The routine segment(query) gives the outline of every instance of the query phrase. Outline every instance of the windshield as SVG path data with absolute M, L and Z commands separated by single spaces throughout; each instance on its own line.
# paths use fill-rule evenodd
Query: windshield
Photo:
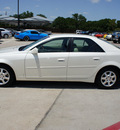
M 44 37 L 30 44 L 25 46 L 21 46 L 19 49 L 19 51 L 24 51 L 34 45 L 43 40 L 47 39 L 49 36 L 45 36 L 47 37 Z

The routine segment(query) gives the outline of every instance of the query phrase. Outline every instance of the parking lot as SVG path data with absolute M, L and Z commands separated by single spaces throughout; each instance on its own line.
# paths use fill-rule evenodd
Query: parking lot
M 3 130 L 101 130 L 116 123 L 120 121 L 120 88 L 111 90 L 97 89 L 97 85 L 86 83 L 77 83 L 71 82 L 73 83 L 59 82 L 17 82 L 14 87 L 4 88 L 0 88 L 0 129 Z M 28 41 L 26 42 L 17 40 L 13 38 L 8 39 L 0 39 L 0 48 L 4 48 L 14 46 L 25 45 L 30 43 L 34 41 Z M 115 44 L 118 45 L 120 44 Z

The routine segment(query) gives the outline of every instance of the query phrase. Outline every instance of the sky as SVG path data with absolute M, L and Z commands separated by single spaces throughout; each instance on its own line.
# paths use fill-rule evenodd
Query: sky
M 113 19 L 120 20 L 120 0 L 19 0 L 19 12 L 22 13 L 27 11 L 35 13 L 34 14 L 35 17 L 38 14 L 42 14 L 46 16 L 49 20 L 53 20 L 58 17 L 60 17 L 58 16 L 66 18 L 68 17 L 72 17 L 72 14 L 79 13 L 77 14 L 81 14 L 87 18 L 85 19 L 92 21 L 96 21 L 102 19 L 108 18 Z M 0 0 L 0 14 L 4 16 L 6 11 L 8 16 L 9 15 L 17 14 L 17 4 L 18 0 Z

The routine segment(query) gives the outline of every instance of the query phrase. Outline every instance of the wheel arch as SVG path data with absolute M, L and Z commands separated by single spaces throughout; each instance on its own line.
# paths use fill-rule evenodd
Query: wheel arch
M 24 35 L 23 37 L 23 41 L 25 37 L 28 37 L 30 41 L 30 36 L 26 35 Z
M 10 36 L 6 33 L 4 34 L 3 35 L 4 39 L 5 37 L 6 34 L 8 38 Z
M 108 68 L 112 68 L 112 69 L 117 71 L 119 74 L 120 77 L 120 68 L 116 67 L 118 66 L 113 65 L 110 65 L 106 66 L 100 69 L 97 73 L 95 77 L 95 81 L 94 81 L 95 83 L 100 72 L 104 69 Z
M 13 69 L 10 65 L 4 63 L 0 63 L 0 66 L 4 66 L 9 68 L 12 72 L 14 75 L 15 81 L 16 79 L 16 75 Z

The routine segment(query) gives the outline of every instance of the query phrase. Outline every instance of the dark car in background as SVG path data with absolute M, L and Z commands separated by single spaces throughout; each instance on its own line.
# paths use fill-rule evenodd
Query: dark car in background
M 113 39 L 113 42 L 115 43 L 119 42 L 117 43 L 120 43 L 120 33 L 117 33 Z
M 35 30 L 24 30 L 26 31 L 18 32 L 13 36 L 17 39 L 24 40 L 25 41 L 34 40 L 38 40 L 44 37 L 48 36 L 49 35 L 45 33 L 41 33 Z
M 120 31 L 115 31 L 114 33 L 113 31 L 112 38 L 114 43 L 115 43 L 119 42 L 120 44 L 120 38 L 119 40 L 120 35 L 119 37 Z

